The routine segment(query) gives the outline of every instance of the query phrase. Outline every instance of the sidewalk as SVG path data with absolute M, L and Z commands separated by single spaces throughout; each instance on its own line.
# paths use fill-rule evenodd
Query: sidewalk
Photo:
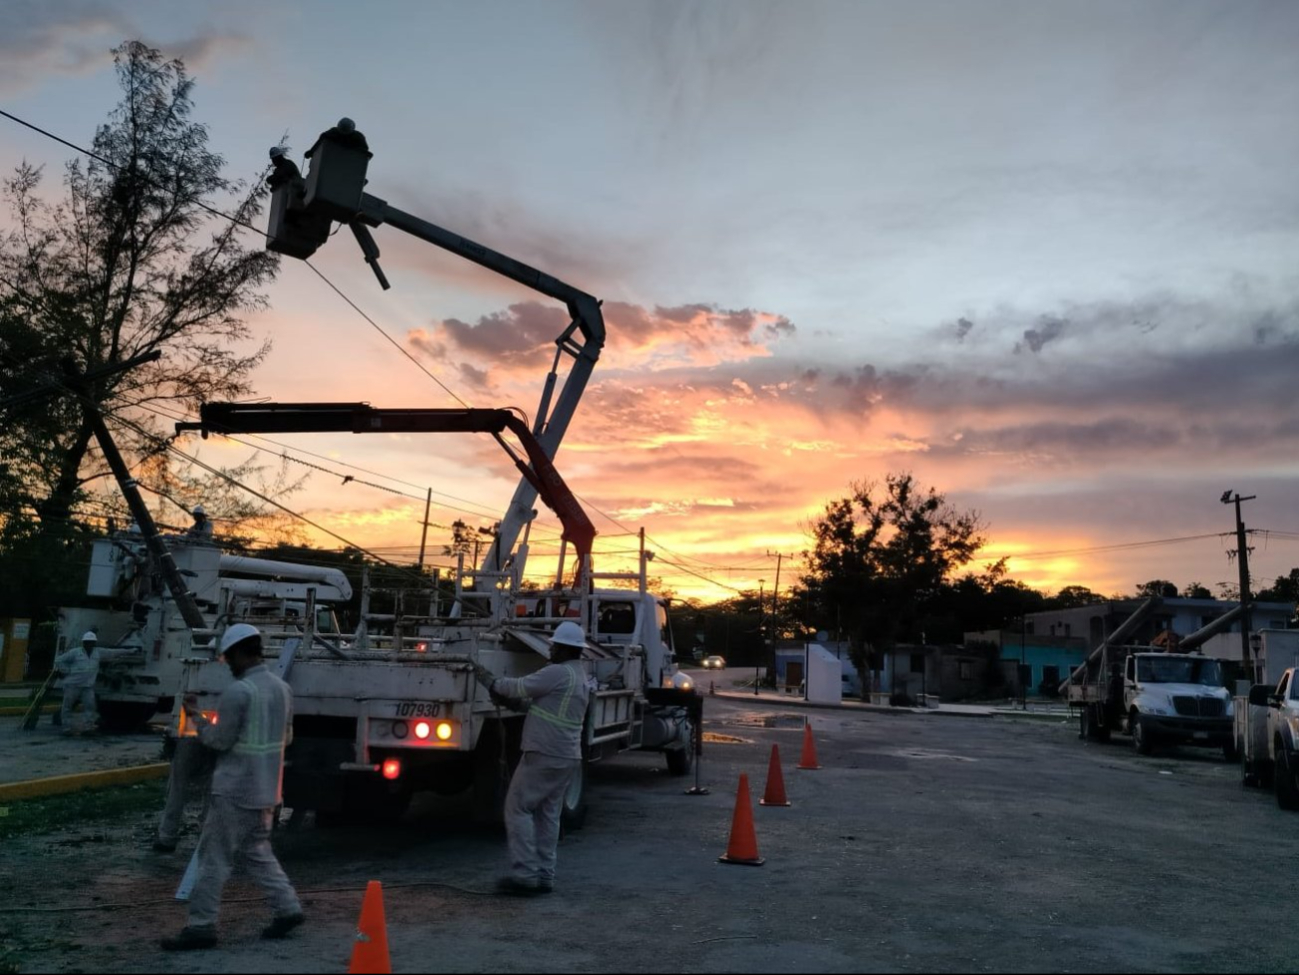
M 702 681 L 696 684 L 702 695 L 726 700 L 772 706 L 800 707 L 812 709 L 829 709 L 852 710 L 895 715 L 932 715 L 956 717 L 1014 717 L 1065 721 L 1071 719 L 1066 705 L 1031 703 L 1025 709 L 1009 704 L 968 704 L 930 701 L 927 706 L 897 707 L 888 704 L 847 699 L 838 703 L 806 702 L 800 695 L 786 693 L 762 687 L 755 696 L 753 690 L 732 686 L 724 690 L 715 686 L 711 694 L 706 683 Z

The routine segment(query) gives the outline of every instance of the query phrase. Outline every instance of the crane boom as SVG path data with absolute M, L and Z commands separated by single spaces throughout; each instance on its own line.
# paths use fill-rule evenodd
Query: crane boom
M 339 124 L 323 132 L 306 155 L 311 165 L 304 177 L 279 146 L 270 151 L 275 171 L 268 181 L 272 189 L 267 248 L 293 257 L 307 259 L 330 237 L 332 222 L 347 223 L 383 288 L 390 287 L 379 265 L 380 251 L 368 229 L 386 224 L 475 263 L 566 305 L 571 323 L 555 341 L 557 348 L 553 367 L 548 373 L 531 431 L 537 449 L 552 461 L 565 435 L 605 341 L 605 328 L 599 299 L 533 267 L 398 208 L 364 191 L 370 153 L 367 141 L 350 119 L 341 119 Z M 480 567 L 484 570 L 499 569 L 533 514 L 532 507 L 538 492 L 534 478 L 525 475 L 520 481 Z M 574 360 L 552 405 L 560 360 L 566 354 Z
M 536 436 L 516 413 L 506 409 L 375 408 L 365 403 L 208 403 L 201 405 L 199 422 L 178 422 L 176 431 L 194 430 L 227 434 L 254 434 L 302 432 L 403 433 L 420 432 L 443 433 L 492 433 L 508 452 L 528 485 L 560 519 L 564 541 L 573 546 L 578 559 L 578 578 L 588 563 L 596 530 Z M 506 431 L 515 435 L 527 456 L 527 461 L 515 454 L 500 435 Z

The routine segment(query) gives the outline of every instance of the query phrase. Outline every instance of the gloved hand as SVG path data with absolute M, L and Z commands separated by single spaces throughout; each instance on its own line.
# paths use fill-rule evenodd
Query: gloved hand
M 493 702 L 498 706 L 518 710 L 518 702 L 511 698 L 495 690 L 495 687 L 489 687 L 489 696 Z
M 490 689 L 495 682 L 496 676 L 489 670 L 477 663 L 473 663 L 472 665 L 477 678 L 479 682 L 484 684 Z

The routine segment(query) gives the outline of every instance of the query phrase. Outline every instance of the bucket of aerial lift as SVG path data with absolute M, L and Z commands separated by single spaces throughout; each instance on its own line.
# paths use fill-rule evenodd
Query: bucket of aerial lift
M 337 125 L 323 133 L 306 155 L 311 164 L 306 177 L 305 204 L 308 211 L 348 224 L 360 211 L 370 153 L 365 139 L 350 119 L 343 118 Z
M 268 232 L 266 246 L 268 250 L 302 259 L 312 256 L 319 247 L 328 240 L 331 224 L 329 217 L 308 213 L 304 203 L 305 182 L 300 177 L 277 186 L 272 190 L 269 208 Z

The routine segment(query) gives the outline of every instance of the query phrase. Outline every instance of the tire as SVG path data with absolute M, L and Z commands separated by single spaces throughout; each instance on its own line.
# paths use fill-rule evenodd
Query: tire
M 1079 723 L 1079 738 L 1082 740 L 1089 740 L 1095 737 L 1090 706 L 1084 704 L 1080 710 Z
M 1260 785 L 1259 778 L 1254 769 L 1253 764 L 1242 755 L 1241 760 L 1241 783 L 1244 788 L 1255 788 Z
M 584 826 L 588 810 L 586 785 L 589 762 L 583 759 L 574 774 L 564 795 L 560 820 L 562 833 L 580 830 Z
M 511 778 L 520 758 L 522 722 L 519 718 L 493 722 L 482 730 L 475 750 L 472 790 L 475 818 L 482 823 L 500 825 L 503 821 L 503 807 Z
M 141 730 L 156 711 L 155 705 L 148 703 L 113 701 L 99 701 L 97 706 L 99 714 L 99 727 L 105 732 L 119 734 L 132 733 Z
M 686 723 L 687 732 L 685 736 L 685 742 L 683 747 L 665 751 L 667 766 L 670 775 L 676 777 L 683 777 L 689 774 L 693 767 L 696 728 L 693 720 L 687 718 Z
M 666 751 L 665 755 L 669 774 L 675 777 L 683 777 L 690 774 L 693 767 L 694 750 L 691 744 L 683 748 Z
M 1139 713 L 1134 712 L 1130 719 L 1130 726 L 1133 743 L 1136 751 L 1142 755 L 1149 755 L 1153 753 L 1154 747 L 1153 738 L 1145 726 Z
M 340 808 L 330 810 L 317 811 L 317 824 L 328 828 L 337 827 L 391 826 L 399 822 L 405 814 L 412 799 L 412 790 L 399 786 L 394 786 L 383 780 L 350 776 L 339 780 L 342 787 Z
M 1276 751 L 1276 760 L 1273 779 L 1274 790 L 1278 807 L 1287 811 L 1299 811 L 1299 790 L 1296 786 L 1296 778 L 1293 758 L 1286 750 L 1282 743 L 1278 743 Z

